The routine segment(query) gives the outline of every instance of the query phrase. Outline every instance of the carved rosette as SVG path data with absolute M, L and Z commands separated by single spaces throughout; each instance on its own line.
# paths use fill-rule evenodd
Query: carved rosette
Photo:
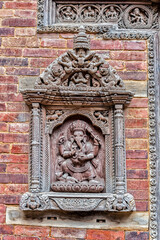
M 24 100 L 32 107 L 31 114 L 32 118 L 31 125 L 31 146 L 30 169 L 30 193 L 23 194 L 20 205 L 22 210 L 47 210 L 51 209 L 55 210 L 76 211 L 135 211 L 135 205 L 133 196 L 127 193 L 126 182 L 125 137 L 124 132 L 124 109 L 130 102 L 133 96 L 132 92 L 126 91 L 123 81 L 112 67 L 99 55 L 95 52 L 90 51 L 90 38 L 86 35 L 84 27 L 80 27 L 79 32 L 74 38 L 74 48 L 63 54 L 49 65 L 37 80 L 34 88 L 23 91 Z M 94 17 L 99 17 L 99 8 L 89 5 L 85 5 L 83 9 L 82 19 L 88 18 L 88 20 Z M 118 7 L 115 4 L 113 8 L 105 8 L 107 18 L 114 18 L 121 13 Z M 61 18 L 67 18 L 72 17 L 69 13 L 72 9 L 61 6 Z

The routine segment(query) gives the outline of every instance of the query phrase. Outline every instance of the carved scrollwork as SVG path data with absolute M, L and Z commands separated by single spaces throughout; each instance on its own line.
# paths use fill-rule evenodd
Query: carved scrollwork
M 102 200 L 103 199 L 91 199 L 83 198 L 85 199 L 71 198 L 54 198 L 54 200 L 58 205 L 61 208 L 59 209 L 70 211 L 75 211 L 75 209 L 79 211 L 91 211 L 95 209 L 99 204 Z

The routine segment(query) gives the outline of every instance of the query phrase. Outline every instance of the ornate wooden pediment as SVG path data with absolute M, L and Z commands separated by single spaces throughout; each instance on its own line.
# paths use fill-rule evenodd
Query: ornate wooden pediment
M 86 34 L 84 28 L 80 27 L 79 33 L 74 38 L 74 45 L 73 50 L 65 53 L 50 64 L 37 80 L 33 89 L 24 90 L 23 93 L 24 98 L 28 104 L 32 105 L 31 115 L 30 172 L 30 191 L 22 196 L 20 205 L 22 210 L 47 210 L 84 211 L 131 211 L 135 210 L 135 203 L 132 195 L 127 193 L 126 182 L 126 172 L 124 124 L 124 115 L 123 117 L 124 106 L 128 104 L 133 97 L 133 93 L 126 90 L 123 82 L 116 72 L 100 55 L 95 52 L 90 51 L 90 43 L 89 38 Z

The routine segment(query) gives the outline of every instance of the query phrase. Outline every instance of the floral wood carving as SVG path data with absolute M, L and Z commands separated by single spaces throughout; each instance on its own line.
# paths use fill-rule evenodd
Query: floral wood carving
M 90 51 L 90 43 L 89 38 L 86 34 L 84 28 L 80 27 L 79 33 L 74 38 L 74 42 L 73 51 L 69 51 L 53 61 L 37 80 L 34 88 L 23 91 L 23 96 L 25 100 L 31 107 L 31 132 L 30 177 L 29 188 L 30 192 L 23 195 L 20 204 L 21 209 L 28 211 L 42 211 L 51 209 L 55 210 L 76 211 L 135 211 L 135 205 L 133 196 L 127 193 L 126 182 L 125 140 L 124 131 L 124 107 L 128 105 L 134 94 L 126 90 L 123 82 L 116 72 L 103 58 L 96 53 Z M 87 8 L 84 8 L 84 16 L 90 18 L 97 15 L 95 8 Z M 114 16 L 114 8 L 110 10 Z M 67 17 L 65 8 L 63 13 Z

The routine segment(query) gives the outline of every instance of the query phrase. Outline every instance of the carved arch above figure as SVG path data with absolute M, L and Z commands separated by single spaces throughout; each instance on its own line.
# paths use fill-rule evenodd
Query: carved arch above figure
M 92 88 L 99 87 L 103 87 L 109 90 L 121 89 L 123 90 L 125 89 L 124 84 L 122 80 L 113 68 L 98 54 L 96 52 L 90 51 L 90 38 L 86 35 L 85 30 L 82 25 L 78 34 L 74 38 L 74 45 L 73 50 L 70 50 L 63 54 L 49 65 L 46 69 L 41 75 L 39 79 L 36 81 L 35 88 L 39 88 L 48 89 L 59 86 L 63 86 L 75 88 L 79 87 L 86 88 L 90 87 Z

